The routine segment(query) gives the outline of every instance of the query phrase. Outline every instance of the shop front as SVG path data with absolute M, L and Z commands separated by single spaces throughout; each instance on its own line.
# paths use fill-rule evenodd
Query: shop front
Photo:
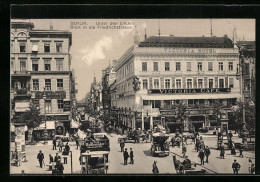
M 32 135 L 33 133 L 33 137 L 34 141 L 48 140 L 52 140 L 55 135 L 55 121 L 47 121 L 45 122 L 40 124 L 39 127 L 35 128 L 34 129 Z M 47 135 L 45 135 L 45 130 L 47 131 Z

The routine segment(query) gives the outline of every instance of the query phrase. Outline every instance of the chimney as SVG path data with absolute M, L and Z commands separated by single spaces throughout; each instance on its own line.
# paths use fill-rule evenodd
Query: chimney
M 53 26 L 51 21 L 50 26 L 50 30 L 53 30 Z

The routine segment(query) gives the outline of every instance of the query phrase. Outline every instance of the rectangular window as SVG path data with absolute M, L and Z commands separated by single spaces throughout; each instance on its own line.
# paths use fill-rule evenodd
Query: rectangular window
M 20 52 L 26 52 L 26 44 L 25 43 L 21 43 L 19 44 L 20 48 Z
M 58 106 L 58 112 L 63 112 L 64 104 L 63 100 L 57 100 Z
M 170 89 L 170 79 L 165 79 L 165 89 Z
M 26 71 L 26 61 L 24 60 L 20 60 L 20 71 Z
M 209 79 L 209 88 L 213 88 L 213 79 Z
M 224 88 L 224 79 L 219 79 L 219 88 Z
M 45 100 L 45 113 L 51 113 L 52 111 L 51 100 Z
M 181 79 L 176 79 L 176 87 L 177 89 L 181 89 Z
M 63 59 L 56 59 L 56 71 L 63 71 Z
M 223 62 L 219 62 L 219 71 L 223 71 Z
M 234 88 L 234 82 L 233 78 L 229 78 L 229 88 Z
M 198 79 L 198 88 L 202 88 L 203 86 L 203 79 Z
M 51 61 L 49 60 L 44 60 L 45 71 L 50 71 L 51 69 Z
M 63 79 L 57 79 L 57 89 L 58 91 L 62 91 L 63 89 Z
M 142 62 L 142 71 L 147 71 L 147 62 Z
M 233 71 L 233 62 L 229 62 L 229 71 Z
M 50 52 L 50 44 L 49 43 L 45 43 L 44 46 L 44 52 L 46 53 Z
M 208 62 L 208 71 L 213 71 L 213 62 Z
M 32 70 L 34 71 L 38 71 L 38 60 L 32 60 Z
M 188 90 L 190 88 L 192 88 L 192 79 L 187 79 L 187 86 Z
M 56 43 L 56 51 L 57 53 L 62 52 L 62 43 Z
M 180 62 L 176 62 L 176 71 L 181 71 L 181 63 Z
M 45 90 L 51 90 L 51 79 L 45 79 Z
M 148 89 L 148 80 L 147 79 L 143 79 L 143 89 Z
M 198 62 L 197 67 L 198 67 L 198 71 L 202 71 L 202 62 Z
M 153 62 L 153 67 L 154 69 L 152 70 L 157 71 L 158 71 L 158 62 Z
M 170 71 L 170 62 L 165 62 L 165 71 Z
M 37 79 L 33 79 L 33 90 L 39 90 L 39 80 Z
M 154 89 L 159 89 L 159 79 L 154 79 Z
M 191 62 L 187 62 L 187 71 L 191 71 Z

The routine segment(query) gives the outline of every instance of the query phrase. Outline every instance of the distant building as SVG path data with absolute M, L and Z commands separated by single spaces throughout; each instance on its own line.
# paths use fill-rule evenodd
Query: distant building
M 94 79 L 92 83 L 91 82 L 90 94 L 89 101 L 88 101 L 90 105 L 90 110 L 94 112 L 99 112 L 102 107 L 102 87 L 101 83 L 97 83 L 96 78 L 95 76 Z
M 124 54 L 119 60 L 115 68 L 116 74 L 116 104 L 119 111 L 119 118 L 123 125 L 131 129 L 141 128 L 146 129 L 150 129 L 157 125 L 162 125 L 169 128 L 173 132 L 181 127 L 180 121 L 174 118 L 175 112 L 172 108 L 181 102 L 186 104 L 189 112 L 189 116 L 184 122 L 184 129 L 199 128 L 205 126 L 216 125 L 216 120 L 213 116 L 213 104 L 218 98 L 224 107 L 221 111 L 220 119 L 227 120 L 231 106 L 235 104 L 236 100 L 241 97 L 240 92 L 239 80 L 236 79 L 236 72 L 239 61 L 239 50 L 227 36 L 221 37 L 186 37 L 164 36 L 152 36 L 139 43 L 135 38 L 135 44 L 128 50 Z
M 256 56 L 255 41 L 238 41 L 237 43 L 237 47 L 238 45 L 240 55 L 243 55 L 244 59 L 244 77 L 245 95 L 245 99 L 249 99 L 255 101 L 256 80 L 255 77 L 255 60 Z
M 72 36 L 71 32 L 67 31 L 53 30 L 53 26 L 51 25 L 49 30 L 40 30 L 34 29 L 34 24 L 28 21 L 11 20 L 11 95 L 13 122 L 14 126 L 24 121 L 19 121 L 19 115 L 29 110 L 30 103 L 32 103 L 38 107 L 41 115 L 45 115 L 45 119 L 41 125 L 37 128 L 35 128 L 32 134 L 35 140 L 44 140 L 43 131 L 46 128 L 48 132 L 48 139 L 52 139 L 55 135 L 63 135 L 70 130 L 71 114 L 71 105 L 75 95 L 74 79 L 70 67 L 71 63 L 70 48 L 72 44 Z

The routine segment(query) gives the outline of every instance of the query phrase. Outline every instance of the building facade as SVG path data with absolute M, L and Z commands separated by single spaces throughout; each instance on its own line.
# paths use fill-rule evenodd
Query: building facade
M 220 117 L 227 120 L 231 106 L 235 104 L 236 100 L 241 97 L 239 81 L 236 77 L 237 69 L 237 65 L 239 62 L 239 50 L 227 36 L 221 37 L 185 37 L 163 36 L 152 36 L 140 43 L 136 42 L 120 59 L 115 69 L 117 73 L 116 81 L 117 93 L 117 107 L 121 112 L 120 117 L 124 125 L 132 129 L 140 128 L 149 129 L 159 124 L 169 128 L 173 132 L 182 124 L 173 118 L 176 114 L 173 108 L 181 102 L 186 104 L 189 115 L 184 122 L 184 129 L 197 128 L 212 125 L 216 125 L 216 120 L 213 116 L 213 106 L 215 101 L 220 101 L 223 106 Z
M 72 81 L 73 78 L 70 66 L 71 64 L 70 48 L 72 44 L 72 36 L 71 32 L 65 31 L 53 30 L 52 24 L 49 30 L 40 30 L 34 29 L 34 24 L 27 21 L 21 21 L 13 20 L 11 23 L 11 99 L 13 104 L 14 114 L 18 116 L 18 112 L 22 113 L 28 111 L 29 103 L 33 103 L 40 110 L 40 114 L 46 116 L 42 124 L 37 128 L 35 128 L 32 134 L 35 140 L 43 139 L 43 130 L 46 128 L 48 132 L 48 139 L 51 139 L 55 135 L 63 135 L 70 130 L 71 114 L 71 101 L 74 97 L 72 95 L 75 90 Z M 20 95 L 24 97 L 20 99 L 17 99 Z

